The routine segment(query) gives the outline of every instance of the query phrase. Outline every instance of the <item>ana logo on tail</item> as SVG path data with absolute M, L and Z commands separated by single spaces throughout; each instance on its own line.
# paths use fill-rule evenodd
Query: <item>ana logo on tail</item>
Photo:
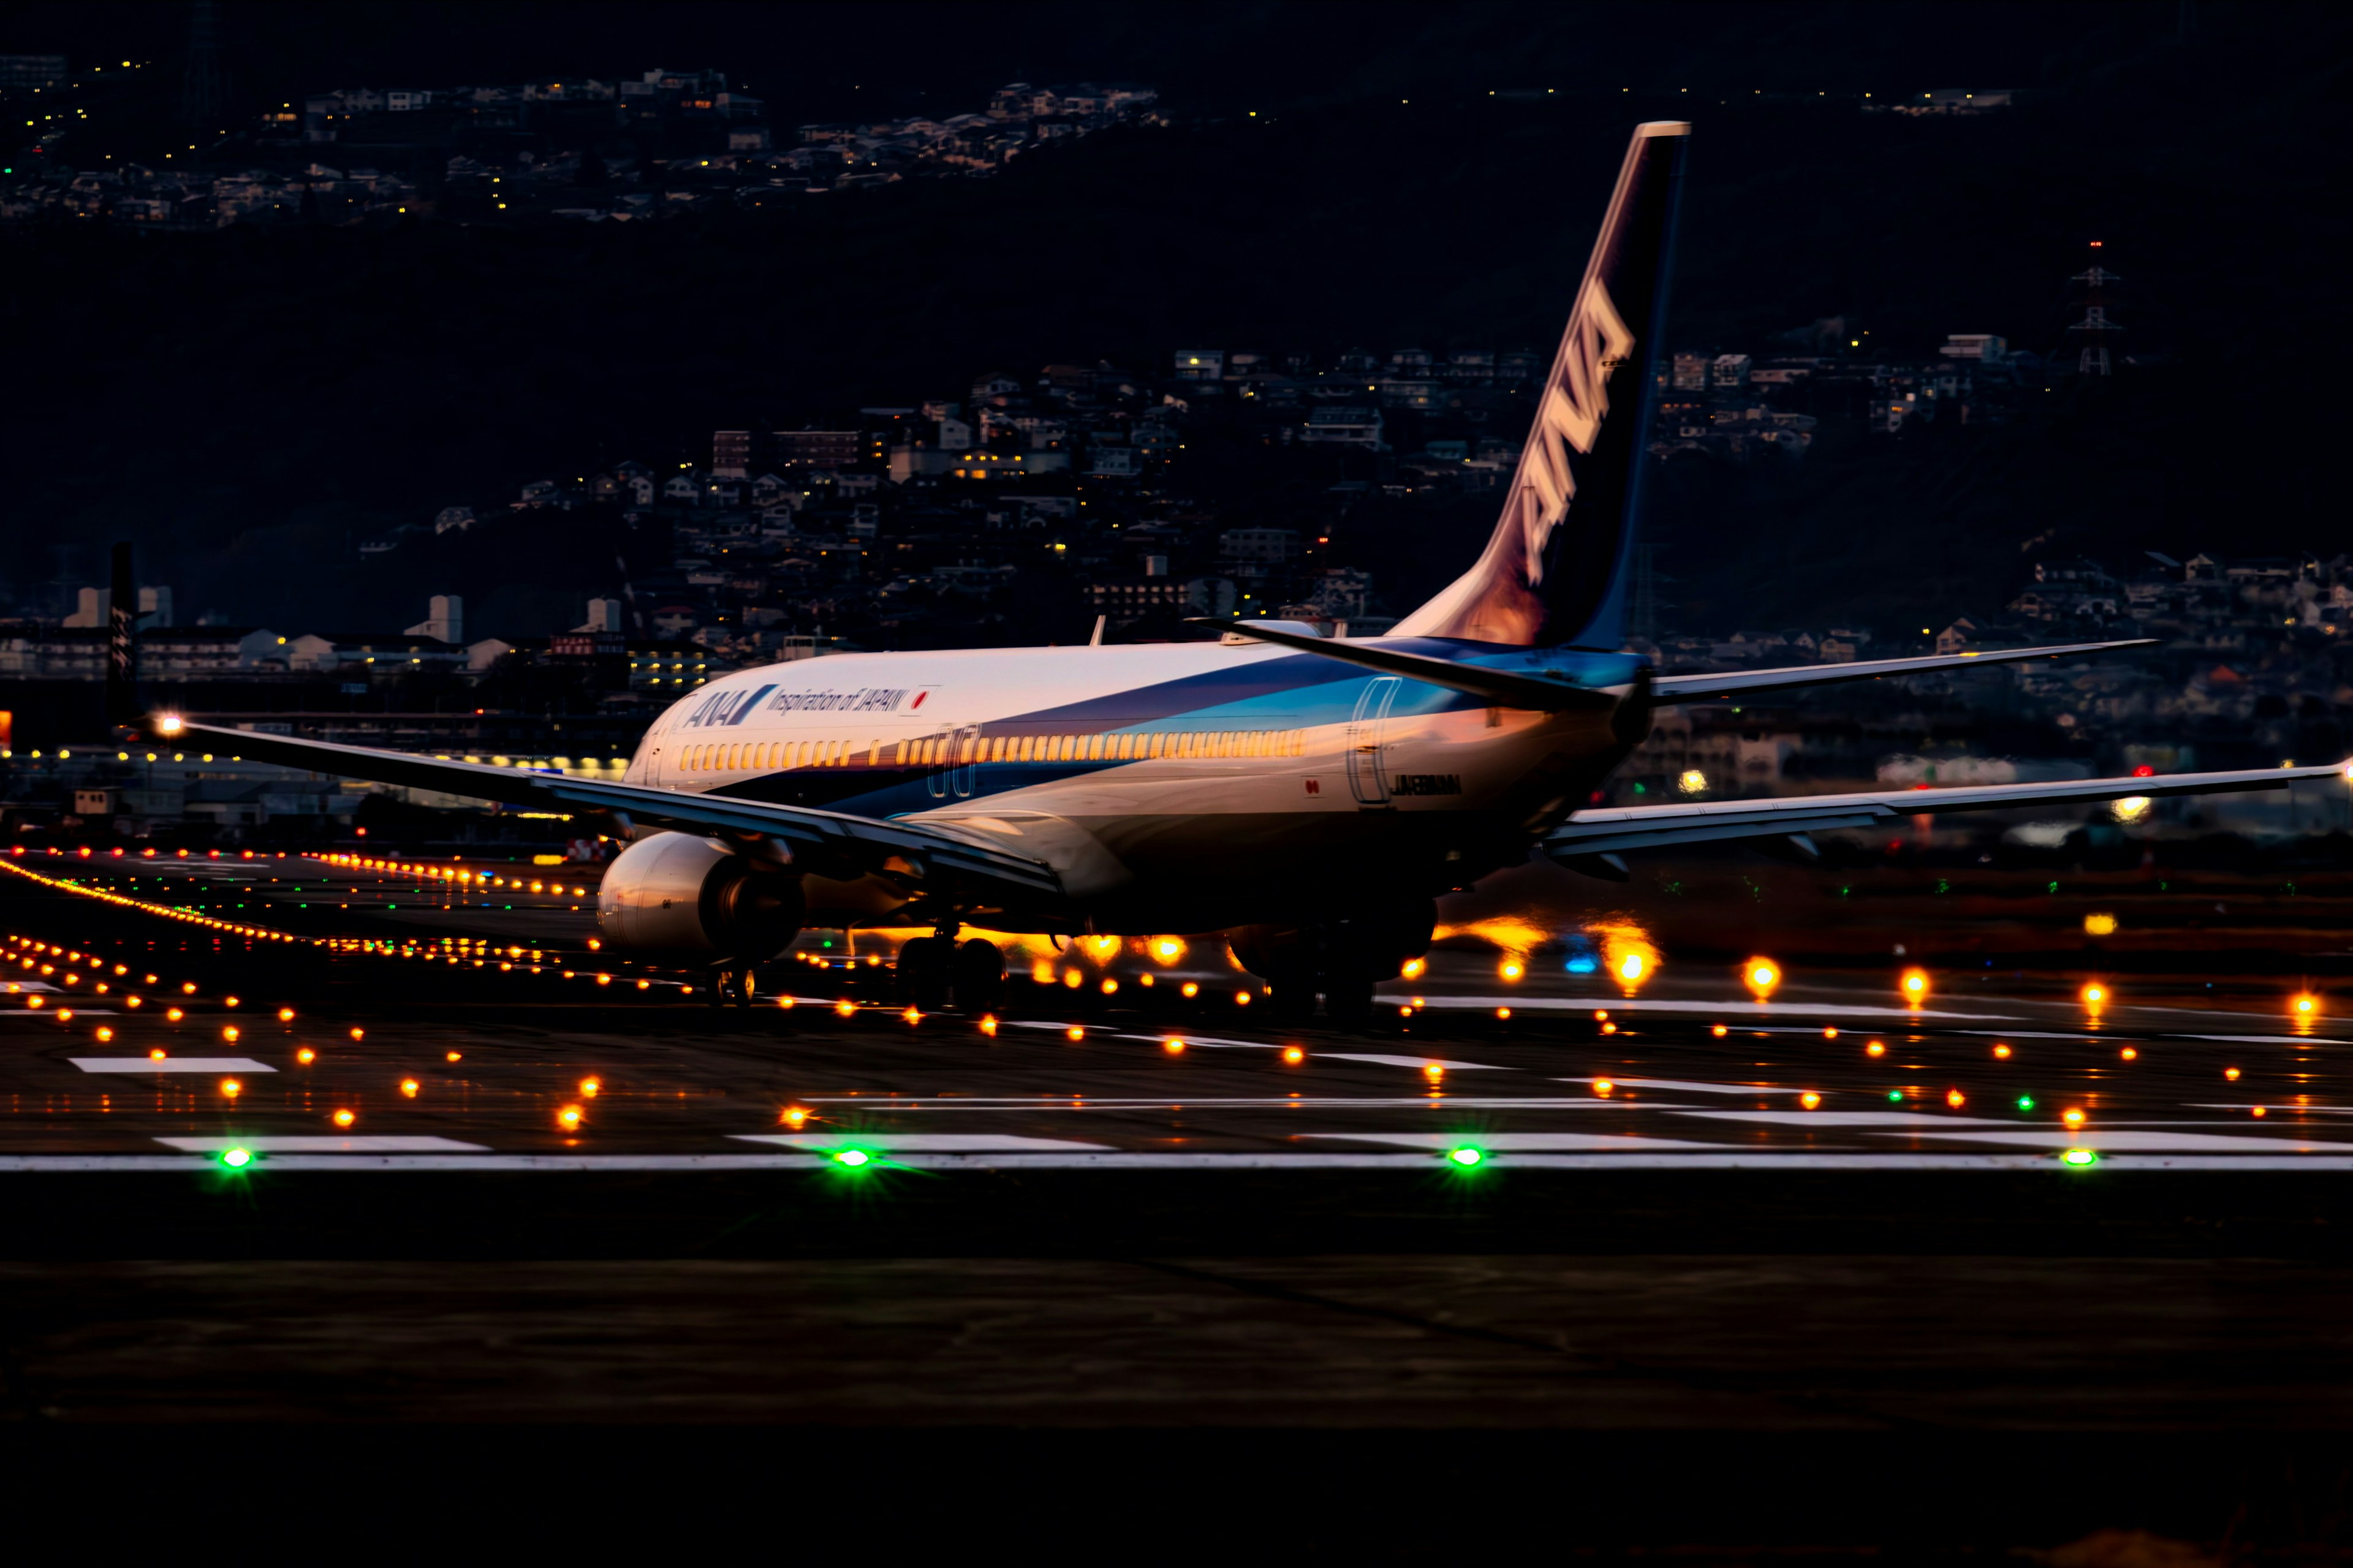
M 1525 547 L 1530 586 L 1542 583 L 1544 550 L 1551 531 L 1565 518 L 1577 487 L 1568 450 L 1589 454 L 1609 406 L 1608 386 L 1610 374 L 1633 347 L 1636 341 L 1599 278 L 1591 278 L 1582 290 L 1548 384 L 1507 507 L 1516 513 Z

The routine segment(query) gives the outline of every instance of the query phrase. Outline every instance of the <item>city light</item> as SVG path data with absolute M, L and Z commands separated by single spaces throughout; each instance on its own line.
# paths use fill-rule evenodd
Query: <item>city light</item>
M 1929 977 L 1924 970 L 1914 968 L 1903 972 L 1899 987 L 1907 1003 L 1916 1005 L 1926 998 L 1930 987 Z
M 1768 999 L 1781 979 L 1781 973 L 1778 965 L 1768 959 L 1757 958 L 1749 961 L 1744 971 L 1744 981 L 1759 1002 Z

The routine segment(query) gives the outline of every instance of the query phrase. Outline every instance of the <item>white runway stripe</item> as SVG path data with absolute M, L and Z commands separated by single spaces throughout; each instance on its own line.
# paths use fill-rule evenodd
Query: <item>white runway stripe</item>
M 767 1143 L 796 1149 L 827 1152 L 853 1143 L 871 1147 L 891 1156 L 902 1152 L 1006 1152 L 1037 1151 L 1092 1152 L 1108 1150 L 1108 1145 L 1065 1140 L 1008 1134 L 945 1134 L 844 1131 L 839 1132 L 785 1134 L 730 1134 L 736 1141 Z
M 2316 1035 L 2304 1036 L 2254 1035 L 2187 1035 L 2176 1037 L 2223 1043 L 2279 1044 L 2336 1046 L 2349 1043 L 2344 1040 Z
M 2311 1141 L 2290 1137 L 2137 1131 L 2099 1131 L 2087 1128 L 2073 1132 L 2021 1129 L 2001 1132 L 1974 1132 L 1934 1133 L 1954 1141 L 2052 1148 L 2084 1147 L 2098 1151 L 2221 1152 L 2233 1151 L 2283 1153 L 2299 1150 L 2330 1154 L 2353 1153 L 2353 1143 Z M 1878 1136 L 1902 1136 L 1896 1133 L 1882 1133 Z
M 144 1057 L 111 1058 L 74 1057 L 67 1059 L 86 1073 L 166 1074 L 171 1073 L 274 1073 L 279 1069 L 252 1058 L 241 1057 L 166 1057 L 160 1059 Z
M 1798 1095 L 1805 1090 L 1787 1086 L 1726 1083 L 1695 1080 L 1682 1080 L 1609 1076 L 1556 1079 L 1553 1081 L 1590 1085 L 1606 1082 L 1616 1088 L 1656 1089 L 1722 1095 Z
M 1416 1108 L 1440 1110 L 1622 1110 L 1622 1102 L 1593 1097 L 1471 1097 L 1435 1091 L 1410 1097 L 1347 1096 L 1333 1097 L 1299 1096 L 1233 1098 L 960 1097 L 951 1100 L 891 1100 L 869 1097 L 805 1097 L 800 1104 L 863 1108 L 878 1112 L 961 1110 L 1058 1111 L 1261 1108 L 1340 1110 Z
M 1425 1058 L 1372 1053 L 1315 1051 L 1311 1053 L 1311 1060 L 1345 1060 L 1412 1068 L 1419 1070 L 1434 1066 L 1445 1071 L 1472 1070 L 1517 1071 L 1522 1069 L 1481 1063 L 1434 1058 Z
M 1631 1135 L 1545 1132 L 1490 1133 L 1463 1133 L 1310 1132 L 1302 1137 L 1384 1143 L 1440 1152 L 1468 1144 L 1488 1152 L 1599 1152 L 1607 1151 L 1686 1150 L 1723 1151 L 1734 1146 Z
M 1676 1110 L 1671 1113 L 1683 1117 L 1790 1125 L 1865 1126 L 1931 1128 L 1955 1126 L 1986 1127 L 2016 1126 L 2014 1122 L 1998 1119 L 1899 1111 L 1849 1111 Z
M 1870 1174 L 1898 1171 L 2044 1172 L 2085 1180 L 2050 1154 L 1951 1152 L 1774 1153 L 1755 1152 L 1671 1152 L 1492 1153 L 1483 1169 L 1783 1171 L 1838 1171 Z M 669 1154 L 318 1153 L 267 1154 L 249 1173 L 543 1172 L 547 1173 L 807 1171 L 821 1164 L 823 1156 L 797 1152 L 770 1154 Z M 1381 1171 L 1427 1174 L 1442 1168 L 1432 1152 L 1388 1153 L 1349 1152 L 1304 1153 L 1108 1153 L 913 1154 L 888 1163 L 915 1170 L 1082 1170 L 1217 1173 L 1336 1170 Z M 2103 1153 L 2095 1168 L 2102 1173 L 2353 1172 L 2353 1155 Z M 210 1158 L 188 1154 L 0 1154 L 0 1173 L 201 1173 L 217 1168 Z
M 434 1136 L 397 1135 L 267 1135 L 251 1137 L 160 1137 L 154 1141 L 191 1152 L 214 1153 L 232 1148 L 242 1148 L 259 1154 L 289 1153 L 394 1153 L 488 1152 L 488 1146 Z
M 1892 1026 L 1911 1020 L 1946 1020 L 1974 1023 L 2008 1022 L 2011 1016 L 1850 1004 L 1760 1003 L 1751 1000 L 1691 1001 L 1605 997 L 1565 998 L 1506 994 L 1469 996 L 1393 994 L 1380 996 L 1382 1004 L 1414 1005 L 1419 1010 L 1488 1010 L 1505 1005 L 1518 1012 L 1608 1010 L 1613 1018 L 1623 1013 L 1671 1013 L 1729 1017 L 1798 1020 L 1812 1017 L 1884 1020 Z

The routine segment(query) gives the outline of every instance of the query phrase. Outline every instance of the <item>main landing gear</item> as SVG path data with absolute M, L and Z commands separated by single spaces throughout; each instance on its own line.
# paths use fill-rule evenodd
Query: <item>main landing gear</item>
M 932 936 L 911 939 L 899 951 L 896 968 L 900 1000 L 920 1011 L 935 1011 L 953 1003 L 968 1014 L 1001 1010 L 1008 990 L 1003 955 L 995 943 L 978 938 L 955 942 L 959 925 L 946 923 Z
M 1427 952 L 1434 923 L 1434 902 L 1418 900 L 1295 926 L 1251 926 L 1231 932 L 1233 950 L 1244 967 L 1270 984 L 1269 1010 L 1281 1018 L 1302 1019 L 1314 1016 L 1320 996 L 1326 1017 L 1338 1027 L 1359 1028 L 1369 1023 L 1374 1012 L 1376 986 L 1399 974 L 1406 962 Z
M 723 967 L 715 972 L 714 982 L 710 992 L 710 1005 L 722 1008 L 732 998 L 738 1007 L 751 1007 L 755 988 L 755 971 L 749 967 L 737 968 Z

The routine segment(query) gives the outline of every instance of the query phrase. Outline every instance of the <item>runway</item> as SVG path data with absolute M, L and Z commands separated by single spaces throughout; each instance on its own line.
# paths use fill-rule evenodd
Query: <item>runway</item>
M 987 1490 L 1051 1471 L 1103 1496 L 1211 1450 L 1296 1475 L 1355 1533 L 1364 1477 L 1399 1471 L 1516 1490 L 1490 1515 L 1540 1525 L 1564 1472 L 1587 1477 L 1624 1506 L 1578 1540 L 1882 1542 L 1903 1535 L 1920 1476 L 1948 1478 L 1987 1542 L 2052 1543 L 2118 1521 L 2214 1540 L 2233 1515 L 2319 1506 L 2353 1449 L 2353 1336 L 2338 1306 L 2353 1285 L 2353 1089 L 2342 919 L 2324 905 L 2267 969 L 2200 967 L 2195 946 L 2136 969 L 1786 959 L 1761 999 L 1737 963 L 1691 957 L 1660 927 L 1640 983 L 1552 954 L 1449 942 L 1358 1032 L 1281 1024 L 1219 948 L 1022 947 L 1006 1010 L 911 1016 L 883 997 L 889 950 L 866 934 L 809 933 L 754 1006 L 714 1008 L 696 971 L 628 963 L 593 946 L 593 879 L 506 865 L 436 877 L 275 856 L 169 867 L 0 859 L 0 1358 L 10 1413 L 57 1466 L 79 1439 L 243 1425 L 289 1472 L 330 1479 L 301 1434 L 335 1426 L 328 1453 L 396 1467 L 421 1443 L 485 1475 L 514 1466 L 501 1429 L 593 1468 L 579 1429 L 664 1425 L 652 1474 L 687 1489 L 786 1467 L 873 1510 L 903 1470 Z M 1443 1544 L 1444 1511 L 1374 1534 Z M 1430 1452 L 1436 1434 L 1481 1435 L 1475 1464 Z M 874 1464 L 831 1456 L 849 1433 Z
M 1899 971 L 1784 975 L 1762 1000 L 1734 973 L 1662 974 L 1640 988 L 1546 964 L 1502 984 L 1491 961 L 1449 952 L 1387 992 L 1375 1029 L 1361 1035 L 1269 1020 L 1253 980 L 1197 951 L 1111 995 L 1083 951 L 1018 977 L 1004 1016 L 911 1015 L 885 1000 L 878 957 L 804 952 L 754 1007 L 712 1009 L 693 971 L 619 965 L 594 947 L 586 882 L 483 886 L 421 906 L 415 887 L 340 866 L 270 859 L 194 866 L 165 887 L 153 872 L 33 868 L 13 875 L 0 1025 L 13 1038 L 0 1068 L 0 1173 L 210 1168 L 234 1149 L 242 1170 L 354 1172 L 839 1169 L 1221 1172 L 1440 1169 L 1462 1181 L 1539 1169 L 2050 1171 L 2057 1181 L 2104 1172 L 2353 1171 L 2353 1101 L 2339 1004 L 2302 978 L 2112 982 L 2090 1003 L 2079 977 L 1934 973 L 1907 999 Z

